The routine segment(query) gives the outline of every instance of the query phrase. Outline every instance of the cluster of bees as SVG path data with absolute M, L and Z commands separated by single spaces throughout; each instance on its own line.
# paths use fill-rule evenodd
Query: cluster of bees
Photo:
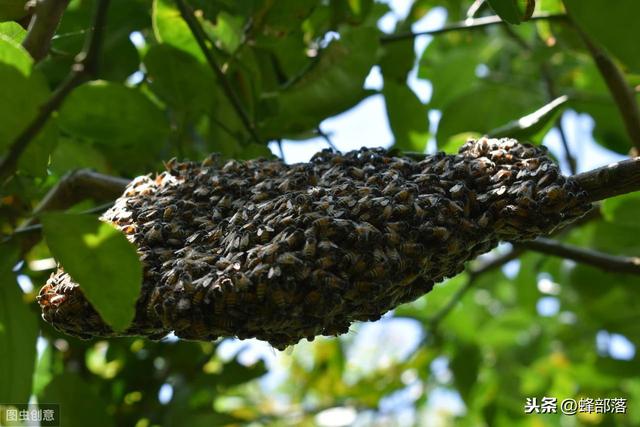
M 590 207 L 583 192 L 573 180 L 563 177 L 544 149 L 510 140 L 483 139 L 467 142 L 456 156 L 439 153 L 419 160 L 390 156 L 385 150 L 364 148 L 344 154 L 323 150 L 306 163 L 288 165 L 278 160 L 229 161 L 225 163 L 213 156 L 200 163 L 170 161 L 160 175 L 137 177 L 102 219 L 116 225 L 136 247 L 144 266 L 144 281 L 133 325 L 123 333 L 112 332 L 82 295 L 80 287 L 60 268 L 41 290 L 39 299 L 45 319 L 64 332 L 81 337 L 131 335 L 160 338 L 172 331 L 181 339 L 210 340 L 225 336 L 262 339 L 280 350 L 305 338 L 312 340 L 318 335 L 333 336 L 345 333 L 354 321 L 373 321 L 400 304 L 411 301 L 431 290 L 434 283 L 462 272 L 465 262 L 494 248 L 500 240 L 515 241 L 546 234 L 585 214 Z

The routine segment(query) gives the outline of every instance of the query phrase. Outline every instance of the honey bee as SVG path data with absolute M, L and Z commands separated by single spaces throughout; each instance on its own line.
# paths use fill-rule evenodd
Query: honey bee
M 207 326 L 202 319 L 197 319 L 190 323 L 188 331 L 184 332 L 188 332 L 189 336 L 184 338 L 190 339 L 201 340 L 211 340 L 210 335 Z
M 151 243 L 157 243 L 162 241 L 163 240 L 162 229 L 162 224 L 160 223 L 156 223 L 152 225 L 152 226 L 145 234 L 145 239 Z
M 359 241 L 364 243 L 373 241 L 378 239 L 381 234 L 379 230 L 371 224 L 367 222 L 362 222 L 357 224 L 354 228 L 355 237 Z
M 256 294 L 257 298 L 260 302 L 264 300 L 267 288 L 267 282 L 263 281 L 260 281 L 256 286 Z
M 381 264 L 376 264 L 368 271 L 367 276 L 368 277 L 372 279 L 377 280 L 382 278 L 386 276 L 387 273 L 385 265 Z
M 288 305 L 289 301 L 289 294 L 284 290 L 280 288 L 275 288 L 270 294 L 272 299 L 278 308 L 282 309 L 286 307 Z
M 318 268 L 326 270 L 331 268 L 335 266 L 336 264 L 336 258 L 330 255 L 328 255 L 319 258 L 316 260 L 316 264 Z
M 484 212 L 478 220 L 477 222 L 480 227 L 485 228 L 488 226 L 491 220 L 491 214 L 487 211 L 485 212 Z
M 178 281 L 180 274 L 178 270 L 174 268 L 163 274 L 162 279 L 165 284 L 171 286 L 175 284 Z
M 262 251 L 262 258 L 264 262 L 269 263 L 273 262 L 274 261 L 277 254 L 280 250 L 280 245 L 277 243 L 272 243 L 270 244 L 265 246 Z
M 318 232 L 328 230 L 332 225 L 332 219 L 329 217 L 322 217 L 312 222 L 312 225 L 314 229 L 318 230 Z
M 206 168 L 214 166 L 218 163 L 219 157 L 217 154 L 212 154 L 205 158 L 201 163 L 204 168 Z
M 314 270 L 312 274 L 312 278 L 313 282 L 317 284 L 334 288 L 338 289 L 343 288 L 344 281 L 337 276 L 331 273 L 327 272 L 323 270 Z
M 267 275 L 268 279 L 279 277 L 282 275 L 282 271 L 280 267 L 276 265 L 271 267 L 270 268 Z
M 315 238 L 307 238 L 304 246 L 302 252 L 305 257 L 310 259 L 314 257 L 316 253 L 316 243 L 317 243 Z
M 295 231 L 289 234 L 284 240 L 284 242 L 290 250 L 292 250 L 297 247 L 302 242 L 304 238 L 304 234 L 299 230 L 295 230 Z
M 238 296 L 236 292 L 232 291 L 227 291 L 223 293 L 224 304 L 225 306 L 230 307 L 234 307 L 237 305 L 238 301 Z
M 450 233 L 446 228 L 437 226 L 439 227 L 433 227 L 432 231 L 435 238 L 441 241 L 445 241 L 450 237 Z
M 385 206 L 382 211 L 382 218 L 385 220 L 390 220 L 394 212 L 394 209 L 392 205 L 390 204 L 389 204 Z
M 252 284 L 251 280 L 243 273 L 241 272 L 236 274 L 235 281 L 235 289 L 238 291 L 243 291 L 247 289 L 249 289 Z
M 564 192 L 562 187 L 558 185 L 554 185 L 546 188 L 540 192 L 543 198 L 543 203 L 546 201 L 555 202 L 559 200 L 562 196 Z
M 419 255 L 424 252 L 424 247 L 422 244 L 416 243 L 406 242 L 402 244 L 401 244 L 399 248 L 400 251 L 405 254 L 411 256 L 415 256 Z

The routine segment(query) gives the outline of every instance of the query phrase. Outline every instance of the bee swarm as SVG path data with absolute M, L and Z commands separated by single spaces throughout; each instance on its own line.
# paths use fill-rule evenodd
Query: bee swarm
M 144 279 L 133 325 L 123 333 L 113 332 L 83 296 L 80 287 L 60 268 L 40 291 L 39 299 L 44 319 L 65 333 L 85 338 L 96 336 L 144 335 L 157 340 L 172 331 L 180 338 L 210 341 L 222 336 L 262 339 L 281 349 L 302 339 L 346 333 L 353 321 L 372 321 L 402 303 L 409 302 L 430 291 L 434 283 L 462 272 L 465 262 L 494 248 L 500 240 L 524 240 L 548 233 L 582 216 L 591 208 L 578 184 L 561 175 L 544 148 L 521 144 L 512 139 L 468 141 L 457 155 L 434 154 L 419 161 L 390 155 L 385 150 L 364 148 L 341 155 L 327 150 L 317 153 L 309 163 L 288 165 L 278 160 L 230 161 L 223 164 L 213 156 L 201 163 L 169 163 L 162 175 L 137 177 L 102 219 L 116 225 L 137 248 L 144 267 Z

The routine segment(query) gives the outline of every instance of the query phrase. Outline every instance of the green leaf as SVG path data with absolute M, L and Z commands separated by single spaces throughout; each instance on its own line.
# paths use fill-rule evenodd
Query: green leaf
M 530 138 L 542 131 L 549 123 L 557 117 L 558 112 L 562 110 L 566 105 L 569 99 L 565 94 L 553 100 L 532 113 L 510 122 L 489 132 L 488 136 L 495 138 L 509 137 L 521 140 Z
M 39 73 L 34 73 L 26 77 L 16 66 L 0 63 L 0 80 L 2 84 L 2 90 L 0 90 L 0 153 L 24 130 L 37 114 L 40 106 L 47 98 L 48 90 Z
M 18 169 L 34 177 L 45 178 L 47 175 L 50 156 L 57 144 L 58 134 L 58 127 L 54 118 L 50 118 L 48 122 L 28 146 L 19 160 L 18 165 Z
M 30 310 L 18 285 L 12 268 L 17 259 L 18 253 L 15 247 L 2 244 L 0 248 L 0 343 L 0 365 L 2 369 L 2 380 L 0 380 L 0 402 L 9 403 L 25 403 L 29 401 L 32 385 L 32 374 L 34 369 L 36 356 L 36 342 L 39 330 L 37 315 Z
M 519 308 L 514 308 L 503 313 L 487 322 L 480 330 L 476 331 L 478 339 L 484 344 L 493 347 L 498 351 L 513 348 L 518 345 L 522 345 L 529 344 L 531 340 L 537 332 L 537 328 L 534 321 L 535 316 L 531 313 Z
M 513 24 L 518 24 L 522 22 L 523 14 L 519 8 L 517 0 L 487 0 L 491 8 L 506 22 Z
M 475 345 L 461 344 L 456 347 L 456 354 L 451 360 L 449 366 L 454 374 L 454 383 L 463 398 L 468 404 L 472 388 L 476 383 L 482 357 L 481 350 Z
M 17 43 L 22 43 L 27 33 L 25 29 L 19 24 L 15 22 L 2 22 L 0 25 L 0 35 L 4 36 L 12 40 Z
M 379 62 L 385 81 L 393 80 L 399 83 L 406 81 L 408 74 L 413 67 L 416 59 L 414 48 L 414 41 L 411 39 L 407 40 L 384 44 L 383 55 Z
M 167 44 L 158 44 L 151 47 L 144 58 L 144 63 L 147 70 L 151 89 L 162 99 L 179 112 L 191 112 L 198 113 L 208 109 L 214 104 L 215 82 L 212 71 L 199 62 L 192 56 L 179 49 Z
M 451 100 L 469 90 L 477 82 L 476 69 L 478 62 L 476 59 L 478 49 L 464 48 L 461 46 L 451 49 L 449 53 L 440 60 L 435 61 L 430 57 L 432 46 L 431 44 L 425 51 L 420 61 L 418 77 L 427 79 L 433 84 L 433 90 L 430 102 L 430 107 L 437 109 L 443 108 Z M 433 45 L 435 47 L 436 40 Z
M 76 214 L 50 213 L 41 216 L 47 243 L 53 255 L 62 265 L 67 273 L 81 286 L 83 293 L 105 322 L 115 330 L 124 330 L 133 320 L 135 313 L 135 304 L 140 292 L 142 277 L 142 267 L 135 249 L 122 233 L 109 224 L 99 221 L 95 216 Z
M 618 0 L 614 1 L 602 0 L 565 0 L 564 4 L 572 18 L 587 35 L 603 46 L 634 72 L 640 72 L 640 45 L 635 41 L 640 40 L 640 28 L 637 24 L 637 18 L 640 14 L 640 2 L 633 0 Z
M 0 33 L 0 63 L 13 66 L 15 68 L 26 77 L 30 76 L 33 63 L 33 60 L 27 51 L 16 41 Z
M 443 109 L 437 132 L 437 139 L 439 144 L 445 143 L 448 138 L 462 132 L 472 132 L 486 133 L 498 126 L 517 118 L 525 115 L 544 102 L 543 97 L 540 93 L 505 85 L 499 85 L 486 83 L 456 98 Z
M 108 164 L 102 152 L 90 144 L 82 144 L 68 138 L 61 138 L 51 156 L 51 164 L 50 166 L 51 172 L 60 176 L 70 170 L 82 168 L 90 168 L 96 171 L 105 173 L 109 171 Z
M 76 88 L 69 96 L 61 108 L 59 115 L 59 124 L 62 129 L 75 136 L 89 139 L 97 143 L 115 146 L 132 145 L 154 145 L 165 139 L 168 133 L 168 126 L 167 121 L 160 109 L 154 104 L 139 90 L 116 83 L 101 81 L 94 81 Z
M 88 383 L 76 374 L 69 373 L 65 373 L 54 378 L 46 387 L 39 398 L 40 402 L 55 403 L 60 405 L 60 426 L 71 427 L 84 427 L 88 426 L 103 427 L 108 427 L 115 426 L 114 421 L 107 409 L 107 404 L 94 390 Z
M 25 7 L 28 0 L 0 0 L 0 21 L 4 21 L 17 20 L 21 18 L 27 14 Z
M 185 51 L 197 58 L 202 62 L 205 62 L 205 58 L 197 42 L 193 36 L 187 24 L 182 18 L 178 9 L 173 0 L 154 0 L 153 5 L 152 19 L 154 32 L 155 36 L 159 42 L 163 42 Z
M 33 388 L 32 393 L 37 396 L 41 394 L 47 384 L 49 384 L 53 378 L 52 368 L 53 350 L 54 346 L 48 341 L 44 350 L 41 354 L 37 362 L 33 375 Z
M 363 89 L 364 81 L 375 61 L 378 47 L 378 32 L 371 28 L 354 28 L 349 30 L 343 29 L 340 40 L 335 40 L 325 49 L 319 53 L 319 61 L 293 85 L 275 95 L 279 108 L 276 117 L 268 120 L 264 123 L 260 135 L 265 138 L 274 139 L 315 129 L 322 120 L 342 112 L 352 107 L 370 94 Z
M 604 200 L 602 204 L 601 211 L 606 221 L 625 226 L 636 227 L 640 227 L 640 222 L 638 219 L 638 214 L 640 211 L 640 193 L 635 192 Z
M 424 152 L 428 140 L 429 128 L 428 111 L 414 92 L 405 84 L 401 84 L 397 83 L 392 80 L 385 80 L 383 92 L 389 123 L 395 137 L 395 142 L 394 147 L 405 151 Z
M 230 361 L 224 364 L 222 372 L 216 376 L 215 384 L 221 387 L 231 387 L 246 383 L 264 375 L 267 371 L 264 361 L 261 360 L 250 366 L 246 366 L 238 362 L 237 358 Z
M 243 29 L 244 19 L 241 17 L 234 16 L 222 10 L 217 16 L 215 25 L 212 32 L 216 39 L 224 50 L 229 53 L 235 52 L 242 43 L 244 35 Z

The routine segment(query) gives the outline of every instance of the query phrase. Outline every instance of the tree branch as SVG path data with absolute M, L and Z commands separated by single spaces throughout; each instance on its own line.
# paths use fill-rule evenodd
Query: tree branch
M 214 72 L 226 96 L 246 129 L 251 137 L 257 143 L 261 145 L 262 141 L 248 115 L 219 65 L 211 50 L 207 44 L 208 37 L 194 15 L 193 10 L 188 6 L 184 0 L 175 0 L 182 17 L 189 27 L 207 61 Z
M 28 32 L 21 45 L 31 54 L 36 63 L 45 58 L 49 52 L 51 41 L 56 31 L 68 4 L 70 0 L 36 0 L 34 10 L 34 14 L 30 22 Z
M 93 28 L 88 34 L 83 51 L 76 57 L 76 61 L 67 77 L 40 108 L 38 113 L 33 120 L 12 143 L 7 154 L 0 163 L 0 185 L 15 172 L 20 157 L 26 149 L 28 145 L 38 134 L 46 124 L 53 113 L 57 110 L 68 95 L 74 88 L 97 74 L 99 60 L 109 0 L 99 0 L 94 17 Z
M 606 271 L 640 275 L 640 257 L 615 256 L 597 251 L 573 246 L 549 239 L 541 238 L 531 241 L 514 243 L 514 247 L 526 250 L 530 250 L 554 256 L 568 259 L 600 268 Z
M 23 254 L 27 252 L 38 242 L 40 230 L 37 215 L 46 211 L 66 209 L 86 199 L 91 199 L 97 202 L 111 202 L 120 196 L 129 182 L 128 179 L 106 175 L 86 169 L 69 172 L 49 191 L 34 210 L 32 217 L 15 230 L 10 239 L 21 234 L 21 248 Z
M 411 32 L 385 35 L 380 38 L 381 43 L 386 43 L 402 41 L 415 38 L 419 36 L 428 35 L 436 35 L 453 31 L 464 30 L 473 30 L 494 25 L 509 25 L 496 15 L 467 20 L 451 24 L 438 29 L 419 32 Z M 527 22 L 539 20 L 564 20 L 568 17 L 564 14 L 539 14 L 530 18 Z
M 575 175 L 569 178 L 579 184 L 581 188 L 587 192 L 588 196 L 588 201 L 593 202 L 640 190 L 640 156 L 636 158 L 625 160 L 586 172 Z
M 574 27 L 577 31 L 584 42 L 608 87 L 615 103 L 619 111 L 627 132 L 634 147 L 640 152 L 640 112 L 633 88 L 627 82 L 622 72 L 609 56 L 598 46 L 593 42 L 587 34 L 578 27 L 574 21 L 571 21 Z

